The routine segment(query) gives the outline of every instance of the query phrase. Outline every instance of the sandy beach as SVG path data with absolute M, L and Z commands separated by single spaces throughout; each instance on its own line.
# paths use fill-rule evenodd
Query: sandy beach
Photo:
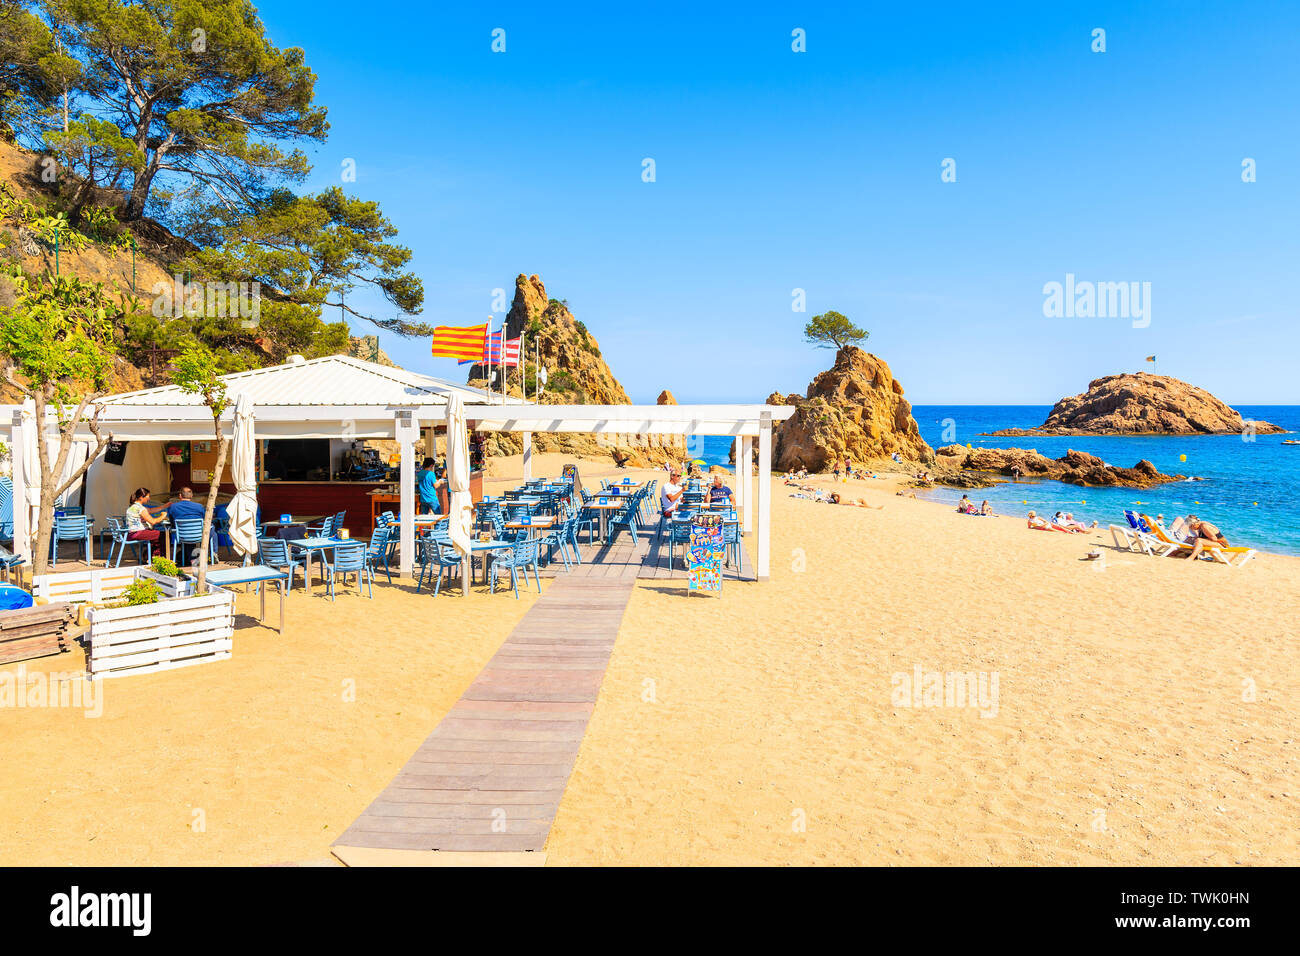
M 1028 531 L 1022 518 L 965 517 L 943 505 L 894 495 L 894 479 L 838 485 L 884 510 L 837 507 L 794 498 L 779 479 L 773 482 L 772 574 L 768 583 L 728 583 L 720 596 L 686 595 L 684 579 L 640 581 L 628 609 L 585 741 L 546 848 L 548 865 L 615 864 L 1293 864 L 1299 859 L 1300 721 L 1292 708 L 1300 667 L 1292 636 L 1300 605 L 1300 559 L 1265 554 L 1240 569 L 1114 551 L 1108 534 L 1067 535 Z M 328 861 L 330 845 L 386 784 L 461 694 L 535 599 L 535 593 L 433 597 L 407 582 L 376 585 L 376 598 L 291 594 L 285 634 L 244 619 L 231 661 L 103 683 L 103 716 L 56 708 L 1 709 L 0 863 L 9 865 L 260 864 Z M 981 706 L 932 706 L 897 689 L 919 671 L 981 673 L 997 693 Z M 80 651 L 23 665 L 29 674 L 81 670 Z M 492 461 L 492 488 L 518 481 L 517 458 Z M 535 474 L 557 474 L 565 456 L 536 456 Z M 609 465 L 583 464 L 584 480 L 615 472 Z M 240 596 L 240 612 L 256 615 L 256 597 Z M 1104 562 L 1080 560 L 1100 545 Z

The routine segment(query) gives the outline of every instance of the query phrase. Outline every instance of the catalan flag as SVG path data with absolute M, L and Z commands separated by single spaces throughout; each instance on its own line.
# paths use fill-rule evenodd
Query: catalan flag
M 432 356 L 437 357 L 445 357 L 473 361 L 481 361 L 485 352 L 485 346 L 488 329 L 488 322 L 481 325 L 469 327 L 455 327 L 439 326 L 435 328 L 432 340 Z

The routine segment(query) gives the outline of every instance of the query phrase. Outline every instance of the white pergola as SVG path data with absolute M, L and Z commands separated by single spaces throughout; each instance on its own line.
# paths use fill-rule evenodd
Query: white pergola
M 257 438 L 394 439 L 400 448 L 400 571 L 411 575 L 414 561 L 415 470 L 414 447 L 422 429 L 447 424 L 447 397 L 460 394 L 470 426 L 476 430 L 523 433 L 526 476 L 531 472 L 531 434 L 573 432 L 605 435 L 730 436 L 737 442 L 737 496 L 745 532 L 757 532 L 757 578 L 768 578 L 770 558 L 770 465 L 773 422 L 789 418 L 793 408 L 762 405 L 657 405 L 563 406 L 526 403 L 400 369 L 341 355 L 306 361 L 298 357 L 283 365 L 225 376 L 231 406 L 223 418 L 223 431 L 233 435 L 233 406 L 240 393 L 251 398 Z M 105 397 L 98 402 L 100 431 L 122 441 L 201 441 L 213 438 L 213 417 L 198 397 L 171 386 Z M 24 431 L 36 425 L 23 419 L 20 406 L 0 406 L 0 438 L 8 442 L 13 458 L 14 548 L 30 558 L 27 508 L 20 506 L 28 497 L 23 465 Z M 751 448 L 758 438 L 758 493 L 752 494 Z M 93 436 L 83 422 L 74 437 L 92 442 Z M 52 411 L 45 426 L 46 437 L 55 434 Z

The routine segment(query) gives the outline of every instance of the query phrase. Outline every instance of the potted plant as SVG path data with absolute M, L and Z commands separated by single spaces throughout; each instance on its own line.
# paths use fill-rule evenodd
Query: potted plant
M 152 559 L 150 567 L 137 569 L 137 578 L 150 580 L 160 588 L 163 595 L 167 597 L 183 597 L 195 594 L 194 581 L 171 560 L 163 556 L 157 556 Z

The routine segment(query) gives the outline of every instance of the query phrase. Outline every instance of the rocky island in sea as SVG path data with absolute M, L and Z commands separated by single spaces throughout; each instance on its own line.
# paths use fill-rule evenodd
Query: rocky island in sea
M 1056 403 L 1044 424 L 1034 429 L 1005 429 L 988 433 L 993 436 L 1048 436 L 1191 435 L 1240 434 L 1250 429 L 1256 434 L 1285 434 L 1285 429 L 1264 421 L 1248 422 L 1236 411 L 1207 391 L 1172 377 L 1143 373 L 1123 373 L 1104 377 L 1091 381 L 1086 392 L 1062 399 Z

